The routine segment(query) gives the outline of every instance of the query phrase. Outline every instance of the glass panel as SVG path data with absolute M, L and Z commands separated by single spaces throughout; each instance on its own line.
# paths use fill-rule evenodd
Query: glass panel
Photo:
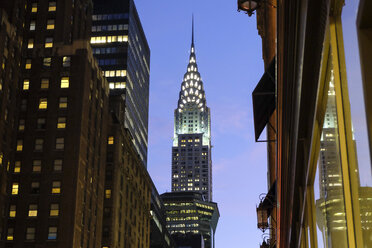
M 331 76 L 328 85 L 328 97 L 326 110 L 321 138 L 318 165 L 315 182 L 316 218 L 318 233 L 318 247 L 338 247 L 336 248 L 348 247 L 346 218 L 345 215 L 345 204 L 341 163 L 339 137 L 339 132 L 337 120 L 337 112 L 333 72 L 331 70 Z

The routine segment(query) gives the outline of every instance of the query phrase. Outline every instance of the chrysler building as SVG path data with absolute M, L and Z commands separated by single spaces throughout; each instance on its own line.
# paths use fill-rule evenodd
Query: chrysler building
M 210 110 L 207 106 L 203 82 L 197 67 L 194 40 L 194 25 L 192 25 L 192 40 L 188 66 L 181 85 L 177 107 L 175 110 L 174 130 L 174 134 L 172 152 L 172 192 L 191 191 L 201 193 L 207 201 L 212 201 L 212 171 L 211 148 L 211 137 Z

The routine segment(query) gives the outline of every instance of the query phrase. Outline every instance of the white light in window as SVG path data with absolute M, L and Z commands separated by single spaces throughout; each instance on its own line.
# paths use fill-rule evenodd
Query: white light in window
M 184 99 L 183 98 L 183 103 L 186 104 L 186 100 Z
M 202 98 L 202 94 L 201 95 L 200 93 L 199 98 Z
M 199 91 L 197 89 L 195 92 L 195 95 L 198 95 L 199 93 Z
M 192 94 L 194 93 L 193 89 L 191 88 L 189 93 Z
M 187 102 L 190 102 L 191 101 L 190 97 L 187 97 Z
M 197 99 L 196 101 L 197 105 L 200 101 L 200 99 Z
M 198 89 L 201 90 L 201 85 L 199 85 Z
M 185 90 L 185 86 L 182 86 L 182 90 Z
M 186 92 L 185 90 L 184 95 L 187 96 L 188 94 L 187 90 Z
M 193 85 L 194 85 L 192 80 L 190 83 L 191 88 Z

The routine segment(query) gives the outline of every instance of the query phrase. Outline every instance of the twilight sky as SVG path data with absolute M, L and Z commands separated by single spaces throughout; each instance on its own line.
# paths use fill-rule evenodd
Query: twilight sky
M 171 190 L 171 151 L 173 132 L 173 118 L 183 76 L 186 71 L 191 41 L 191 17 L 193 12 L 195 17 L 195 42 L 198 67 L 203 79 L 208 106 L 211 108 L 213 176 L 213 200 L 218 203 L 221 215 L 216 234 L 216 248 L 235 247 L 233 248 L 257 247 L 262 240 L 262 233 L 256 227 L 256 205 L 259 201 L 259 193 L 267 192 L 266 177 L 266 143 L 254 143 L 254 132 L 251 94 L 263 72 L 263 63 L 261 49 L 261 39 L 257 32 L 255 16 L 251 17 L 236 11 L 236 0 L 198 0 L 179 1 L 169 0 L 136 0 L 137 7 L 151 50 L 149 144 L 148 169 L 159 192 L 162 193 Z M 369 171 L 370 165 L 368 154 L 360 72 L 355 23 L 355 18 L 358 1 L 349 1 L 345 5 L 343 20 L 348 71 L 348 76 L 355 134 L 357 140 L 359 163 L 362 171 Z M 372 185 L 370 173 L 363 173 L 362 184 Z

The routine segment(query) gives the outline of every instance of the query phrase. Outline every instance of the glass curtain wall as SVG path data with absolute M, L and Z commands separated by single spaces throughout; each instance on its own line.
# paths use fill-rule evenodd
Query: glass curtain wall
M 367 168 L 360 171 L 358 166 L 356 141 L 353 132 L 348 91 L 341 19 L 341 10 L 340 13 L 330 15 L 325 42 L 317 106 L 317 120 L 314 130 L 312 151 L 310 156 L 313 157 L 309 175 L 309 180 L 306 205 L 306 226 L 303 230 L 302 241 L 302 247 L 324 247 L 328 248 L 359 247 L 365 248 L 372 247 L 372 187 L 360 185 L 360 176 L 371 175 Z

